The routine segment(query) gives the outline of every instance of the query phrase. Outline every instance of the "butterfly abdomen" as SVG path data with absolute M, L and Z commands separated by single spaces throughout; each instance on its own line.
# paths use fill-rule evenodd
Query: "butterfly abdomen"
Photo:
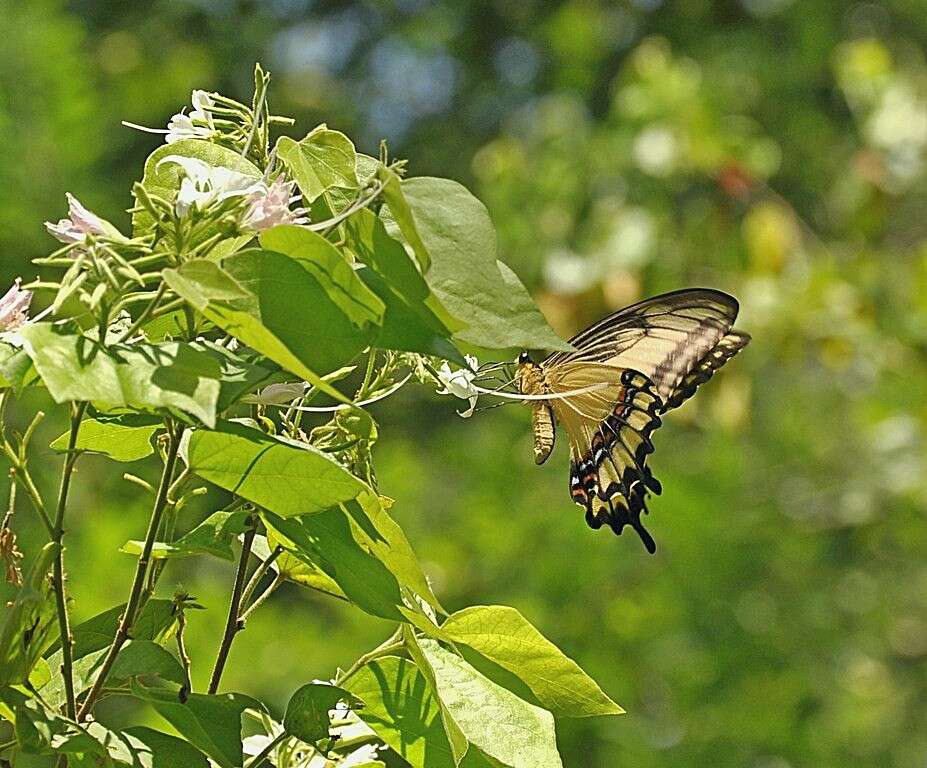
M 538 402 L 533 405 L 534 456 L 537 465 L 543 464 L 551 454 L 554 446 L 555 438 L 555 426 L 553 414 L 549 404 L 542 402 Z
M 531 403 L 533 416 L 532 421 L 534 440 L 534 455 L 536 464 L 541 465 L 548 459 L 552 452 L 555 440 L 555 421 L 552 409 L 548 401 L 535 401 Z M 550 393 L 546 384 L 543 371 L 539 366 L 529 361 L 520 364 L 516 379 L 519 390 L 522 394 L 531 395 L 538 395 Z

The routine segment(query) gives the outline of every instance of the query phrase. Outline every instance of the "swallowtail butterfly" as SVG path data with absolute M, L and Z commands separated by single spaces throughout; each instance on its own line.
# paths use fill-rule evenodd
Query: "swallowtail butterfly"
M 641 522 L 641 513 L 647 513 L 647 493 L 661 494 L 661 486 L 646 463 L 653 448 L 651 433 L 661 425 L 661 416 L 691 397 L 699 386 L 749 342 L 749 335 L 732 329 L 740 305 L 733 297 L 713 289 L 685 289 L 654 297 L 615 312 L 569 340 L 577 351 L 555 353 L 540 363 L 534 363 L 526 352 L 519 355 L 515 383 L 522 395 L 546 395 L 554 398 L 529 401 L 533 407 L 534 452 L 537 465 L 545 462 L 553 450 L 556 423 L 564 427 L 570 443 L 570 495 L 584 510 L 587 524 L 596 530 L 606 524 L 618 535 L 628 524 L 638 533 L 649 553 L 655 552 L 656 544 Z M 557 399 L 557 393 L 570 393 Z

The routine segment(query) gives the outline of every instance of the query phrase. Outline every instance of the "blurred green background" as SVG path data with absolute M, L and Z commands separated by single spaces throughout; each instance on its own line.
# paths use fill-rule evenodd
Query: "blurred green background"
M 64 215 L 66 189 L 110 221 L 125 224 L 129 185 L 159 138 L 120 127 L 120 119 L 161 127 L 198 87 L 247 99 L 255 59 L 273 71 L 271 107 L 297 118 L 300 135 L 324 120 L 373 154 L 382 136 L 416 175 L 435 174 L 462 180 L 487 204 L 499 230 L 501 255 L 533 289 L 553 326 L 565 334 L 638 297 L 690 285 L 714 286 L 737 294 L 753 343 L 657 433 L 653 466 L 666 491 L 650 504 L 658 554 L 650 558 L 635 538 L 590 531 L 568 496 L 564 445 L 542 469 L 532 464 L 528 410 L 514 405 L 460 420 L 451 401 L 419 388 L 378 406 L 382 439 L 375 453 L 381 485 L 449 609 L 486 602 L 513 604 L 590 672 L 629 713 L 626 717 L 557 723 L 566 766 L 911 767 L 927 765 L 927 455 L 927 10 L 922 0 L 854 4 L 829 0 L 628 1 L 404 0 L 393 3 L 199 0 L 139 4 L 0 0 L 0 285 L 36 274 L 27 261 L 54 248 L 40 222 Z M 268 603 L 237 639 L 223 684 L 281 703 L 298 684 L 330 674 L 386 635 L 388 625 L 290 584 Z M 125 469 L 88 456 L 81 460 L 68 537 L 75 615 L 80 621 L 122 600 L 134 561 L 116 550 L 144 529 L 148 503 L 117 476 Z M 202 686 L 213 661 L 233 567 L 205 559 L 170 565 L 164 588 L 181 582 L 210 609 L 190 618 L 195 682 Z M 45 445 L 61 431 L 61 411 L 33 395 L 51 413 L 42 431 Z M 24 508 L 18 521 L 24 550 L 34 554 L 38 538 Z M 48 450 L 34 458 L 50 490 L 59 460 Z M 117 720 L 136 716 L 115 703 L 103 714 Z M 143 463 L 129 470 L 148 477 L 155 469 Z M 188 527 L 208 511 L 188 509 Z

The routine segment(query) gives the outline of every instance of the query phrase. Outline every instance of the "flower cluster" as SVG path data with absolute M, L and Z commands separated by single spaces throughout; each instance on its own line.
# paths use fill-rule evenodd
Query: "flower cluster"
M 296 193 L 296 184 L 280 176 L 270 183 L 223 167 L 215 167 L 195 158 L 171 155 L 160 160 L 158 167 L 169 164 L 179 165 L 184 175 L 175 202 L 175 211 L 179 217 L 187 216 L 193 209 L 201 211 L 213 203 L 218 203 L 233 198 L 245 198 L 247 206 L 240 223 L 242 228 L 250 231 L 259 232 L 281 224 L 308 224 L 307 210 L 301 207 L 291 208 L 292 204 L 299 201 L 300 195 Z

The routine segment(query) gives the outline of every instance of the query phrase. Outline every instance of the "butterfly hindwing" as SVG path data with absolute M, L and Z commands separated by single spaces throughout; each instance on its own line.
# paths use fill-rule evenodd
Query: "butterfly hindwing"
M 663 404 L 653 391 L 652 383 L 640 373 L 630 370 L 619 373 L 619 384 L 601 393 L 594 392 L 555 402 L 555 410 L 569 437 L 571 449 L 570 491 L 572 500 L 585 509 L 587 523 L 595 529 L 607 524 L 619 535 L 625 525 L 630 525 L 638 532 L 648 549 L 652 552 L 655 544 L 640 522 L 641 513 L 646 513 L 645 497 L 648 491 L 659 494 L 662 488 L 647 466 L 647 457 L 654 450 L 650 434 L 662 424 L 658 412 Z M 574 380 L 577 376 L 560 380 L 560 387 Z

